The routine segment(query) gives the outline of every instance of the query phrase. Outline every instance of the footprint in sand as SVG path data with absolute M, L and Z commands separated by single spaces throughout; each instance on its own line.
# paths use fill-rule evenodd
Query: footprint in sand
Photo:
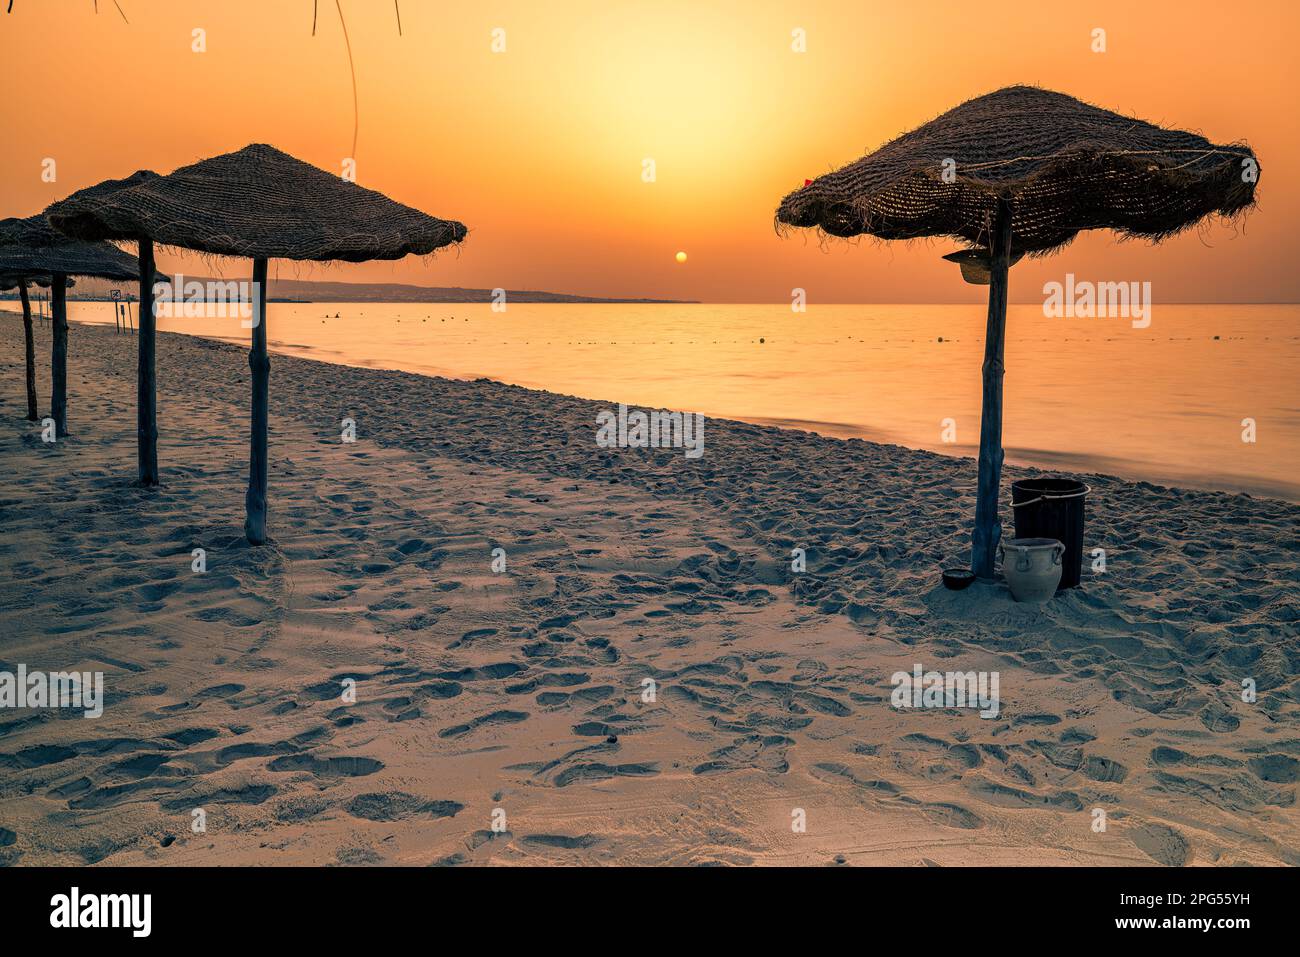
M 1005 807 L 1018 807 L 1044 809 L 1053 808 L 1075 811 L 1082 810 L 1083 803 L 1076 793 L 1065 791 L 1040 795 L 980 778 L 966 785 L 972 794 L 991 805 Z
M 418 691 L 422 695 L 437 699 L 445 699 L 459 696 L 463 691 L 463 686 L 457 682 L 451 681 L 435 681 L 419 687 Z
M 1189 843 L 1178 831 L 1165 825 L 1152 823 L 1135 828 L 1129 835 L 1134 844 L 1156 862 L 1166 866 L 1179 867 L 1186 865 L 1190 859 L 1191 851 Z
M 510 662 L 505 662 L 474 668 L 465 668 L 453 671 L 437 672 L 436 677 L 446 680 L 459 682 L 487 680 L 496 680 L 512 676 L 525 670 L 525 666 Z
M 616 738 L 621 735 L 627 735 L 646 729 L 646 722 L 639 716 L 612 712 L 599 708 L 587 713 L 602 719 L 580 722 L 572 727 L 572 733 L 581 737 Z
M 343 681 L 350 680 L 360 683 L 368 679 L 369 675 L 357 673 L 345 673 L 336 675 L 328 680 L 314 684 L 303 689 L 302 695 L 313 700 L 322 701 L 341 698 L 344 690 Z
M 521 843 L 529 846 L 570 850 L 584 849 L 595 845 L 601 842 L 603 838 L 590 834 L 585 834 L 578 836 L 573 836 L 546 834 L 537 834 L 535 835 L 525 835 L 520 838 Z
M 1150 762 L 1153 766 L 1164 767 L 1183 765 L 1199 768 L 1236 768 L 1242 765 L 1241 761 L 1221 755 L 1213 754 L 1201 756 L 1195 756 L 1181 750 L 1166 746 L 1160 746 L 1153 749 L 1150 756 Z
M 159 804 L 162 809 L 171 812 L 185 812 L 195 807 L 220 804 L 259 805 L 277 793 L 277 789 L 270 785 L 250 785 L 239 789 L 222 789 L 201 794 L 191 793 Z
M 366 776 L 383 769 L 384 765 L 381 761 L 368 757 L 346 756 L 318 758 L 310 754 L 293 754 L 278 757 L 267 765 L 268 770 L 276 772 L 306 771 L 318 777 L 325 778 Z
M 438 732 L 439 738 L 461 737 L 481 727 L 502 724 L 518 723 L 527 720 L 530 715 L 526 712 L 503 710 L 499 710 L 477 717 L 466 723 L 445 728 Z
M 943 826 L 971 830 L 983 827 L 983 821 L 978 815 L 959 805 L 944 803 L 922 804 L 919 810 L 931 820 Z
M 653 776 L 659 773 L 657 765 L 653 763 L 634 763 L 614 765 L 599 763 L 586 763 L 573 766 L 555 776 L 552 783 L 559 789 L 574 783 L 585 781 L 594 782 L 622 776 L 636 777 Z
M 108 780 L 120 779 L 129 780 L 136 780 L 148 777 L 163 768 L 171 760 L 171 755 L 165 754 L 141 754 L 109 765 L 103 768 L 103 777 Z M 179 773 L 173 768 L 168 768 L 167 771 L 172 774 Z
M 216 737 L 222 733 L 215 728 L 185 728 L 162 736 L 169 741 L 173 741 L 184 747 L 188 747 L 192 744 L 198 744 Z
M 186 781 L 179 779 L 145 779 L 141 781 L 119 785 L 101 787 L 68 801 L 68 807 L 72 810 L 96 810 L 114 807 L 123 804 L 155 799 L 161 791 L 186 787 Z
M 1296 783 L 1300 776 L 1300 761 L 1292 757 L 1279 754 L 1270 754 L 1250 759 L 1248 765 L 1251 771 L 1262 780 L 1271 783 L 1287 784 Z
M 1016 716 L 1013 721 L 1013 725 L 1017 727 L 1024 726 L 1047 726 L 1059 724 L 1063 720 L 1060 716 L 1049 713 L 1028 713 L 1022 715 Z
M 245 685 L 230 683 L 211 687 L 202 690 L 193 695 L 189 701 L 159 707 L 158 712 L 169 713 L 188 711 L 198 708 L 204 701 L 226 699 L 245 690 Z
M 478 640 L 490 637 L 498 633 L 498 629 L 494 628 L 481 628 L 471 630 L 464 633 L 455 641 L 448 645 L 448 649 L 453 649 L 463 647 L 472 643 Z
M 1122 783 L 1127 776 L 1127 768 L 1117 761 L 1099 756 L 1089 756 L 1083 769 L 1085 776 L 1092 780 L 1104 783 Z
M 76 797 L 89 791 L 93 788 L 93 783 L 88 777 L 82 777 L 53 788 L 47 793 L 48 797 L 64 800 Z
M 465 807 L 458 802 L 446 800 L 426 800 L 405 792 L 395 791 L 380 793 L 367 793 L 358 795 L 347 806 L 348 813 L 355 817 L 372 821 L 396 821 L 418 816 L 436 818 L 453 817 Z
M 837 762 L 815 764 L 809 771 L 814 778 L 832 783 L 848 782 L 861 789 L 872 792 L 880 796 L 892 796 L 900 793 L 900 789 L 892 783 L 883 779 L 859 778 L 847 765 Z
M 0 766 L 16 766 L 20 768 L 27 769 L 46 766 L 62 762 L 76 756 L 78 752 L 72 749 L 56 745 L 42 745 L 24 749 L 11 756 L 0 756 Z
M 583 672 L 548 672 L 533 677 L 523 682 L 505 686 L 505 692 L 511 695 L 526 694 L 543 687 L 569 687 L 587 683 L 590 679 L 590 675 Z
M 893 755 L 893 762 L 898 769 L 932 780 L 948 778 L 959 779 L 968 771 L 981 766 L 983 761 L 979 748 L 971 744 L 953 744 L 945 740 L 920 733 L 913 733 L 901 737 L 897 743 L 897 749 Z
M 711 752 L 708 760 L 693 768 L 693 774 L 700 775 L 743 770 L 754 768 L 782 774 L 789 770 L 786 751 L 796 743 L 794 739 L 783 735 L 747 735 L 722 748 Z
M 536 699 L 539 705 L 550 708 L 556 708 L 573 705 L 595 704 L 613 696 L 617 693 L 617 689 L 611 685 L 601 685 L 579 689 L 571 693 L 557 692 L 545 692 L 538 695 Z
M 1202 724 L 1212 732 L 1221 733 L 1229 733 L 1237 730 L 1240 724 L 1240 720 L 1223 706 L 1217 703 L 1211 703 L 1202 710 L 1198 716 Z
M 513 838 L 513 834 L 510 830 L 496 831 L 481 829 L 473 832 L 466 838 L 465 843 L 468 850 L 473 851 L 486 844 L 494 842 L 508 843 Z
M 151 603 L 158 603 L 170 595 L 181 589 L 183 583 L 175 581 L 170 582 L 149 584 L 137 588 L 136 593 L 142 602 Z

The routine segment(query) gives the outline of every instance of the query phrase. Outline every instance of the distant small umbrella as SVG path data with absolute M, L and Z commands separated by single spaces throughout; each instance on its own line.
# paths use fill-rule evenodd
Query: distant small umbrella
M 35 362 L 31 310 L 26 288 L 28 280 L 50 285 L 52 321 L 51 378 L 51 414 L 59 438 L 67 434 L 67 341 L 66 292 L 69 276 L 77 275 L 124 281 L 138 275 L 137 260 L 106 242 L 72 240 L 52 229 L 41 214 L 36 216 L 0 220 L 0 274 L 15 281 L 22 304 L 25 342 L 28 419 L 34 421 L 38 418 L 35 384 Z
M 1245 145 L 1216 146 L 1200 135 L 1160 127 L 1092 106 L 1060 93 L 1033 87 L 1009 87 L 964 103 L 840 170 L 824 175 L 784 197 L 776 213 L 777 226 L 814 227 L 835 238 L 868 235 L 887 240 L 952 236 L 973 248 L 946 258 L 958 261 L 967 280 L 990 286 L 984 365 L 978 496 L 972 544 L 972 570 L 984 578 L 992 577 L 999 538 L 998 498 L 1002 461 L 1002 382 L 1008 268 L 1024 254 L 1045 255 L 1067 244 L 1080 230 L 1106 228 L 1159 241 L 1215 214 L 1230 216 L 1252 207 L 1260 164 Z
M 249 488 L 246 499 L 246 535 L 253 545 L 265 542 L 267 479 L 267 431 L 270 363 L 267 354 L 266 288 L 268 259 L 365 261 L 426 254 L 464 239 L 467 229 L 459 222 L 438 219 L 306 163 L 268 145 L 255 144 L 238 151 L 202 161 L 109 195 L 70 198 L 46 210 L 51 222 L 59 230 L 82 239 L 141 239 L 142 259 L 154 242 L 222 256 L 246 256 L 254 259 L 253 278 L 256 289 L 251 347 L 252 397 Z M 152 293 L 146 302 L 142 286 L 141 317 L 152 313 Z

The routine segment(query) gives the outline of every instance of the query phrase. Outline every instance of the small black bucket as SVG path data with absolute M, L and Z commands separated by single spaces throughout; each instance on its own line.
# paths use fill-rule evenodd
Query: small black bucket
M 1057 590 L 1076 587 L 1080 584 L 1083 547 L 1085 497 L 1090 490 L 1083 482 L 1066 478 L 1037 478 L 1017 481 L 1012 484 L 1012 500 L 1016 538 L 1046 538 L 1060 540 L 1066 546 L 1062 558 L 1063 573 Z

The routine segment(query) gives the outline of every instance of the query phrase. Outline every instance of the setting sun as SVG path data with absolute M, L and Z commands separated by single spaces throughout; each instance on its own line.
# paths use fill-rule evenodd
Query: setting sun
M 681 263 L 685 263 L 687 260 L 687 254 L 682 251 L 678 251 L 675 256 L 676 262 Z

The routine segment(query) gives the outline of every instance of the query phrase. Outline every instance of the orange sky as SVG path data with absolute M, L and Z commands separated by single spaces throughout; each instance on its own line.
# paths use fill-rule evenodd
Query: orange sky
M 747 2 L 595 0 L 453 3 L 401 0 L 402 37 L 389 0 L 341 0 L 356 65 L 359 102 L 358 181 L 410 205 L 469 225 L 466 244 L 433 260 L 329 266 L 279 263 L 280 276 L 732 301 L 788 301 L 792 287 L 804 287 L 810 302 L 976 302 L 986 295 L 938 258 L 956 243 L 820 246 L 814 236 L 778 238 L 771 227 L 774 207 L 786 192 L 972 96 L 1014 83 L 1035 83 L 1156 122 L 1199 130 L 1217 143 L 1246 138 L 1261 158 L 1260 205 L 1240 232 L 1220 224 L 1152 247 L 1093 232 L 1047 261 L 1022 263 L 1012 272 L 1012 299 L 1037 301 L 1043 282 L 1073 271 L 1080 278 L 1150 280 L 1155 301 L 1296 301 L 1300 296 L 1293 225 L 1300 221 L 1300 185 L 1286 172 L 1297 147 L 1296 98 L 1300 5 L 1276 0 L 1225 9 L 1221 2 L 1016 3 Z M 347 58 L 335 0 L 320 0 L 317 36 L 311 37 L 312 0 L 118 0 L 130 23 L 104 1 L 16 0 L 11 15 L 0 14 L 0 62 L 4 63 L 6 144 L 0 156 L 0 215 L 28 215 L 81 187 L 146 166 L 160 172 L 261 140 L 332 171 L 352 152 L 353 108 Z M 160 267 L 208 273 L 212 265 L 165 256 Z M 1107 53 L 1092 53 L 1092 29 L 1106 29 Z M 793 29 L 806 30 L 807 53 L 791 51 Z M 40 179 L 46 156 L 57 161 L 57 182 Z M 657 182 L 642 182 L 644 158 L 655 159 Z M 206 53 L 192 52 L 194 29 L 206 30 Z M 506 51 L 492 52 L 492 30 L 505 29 Z M 227 260 L 221 271 L 237 275 L 248 265 Z

